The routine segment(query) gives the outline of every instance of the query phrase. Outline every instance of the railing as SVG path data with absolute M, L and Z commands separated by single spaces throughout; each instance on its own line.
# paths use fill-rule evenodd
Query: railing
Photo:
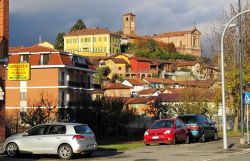
M 22 127 L 17 125 L 15 126 L 6 126 L 5 134 L 6 138 L 14 134 L 21 133 L 22 133 L 29 129 L 28 127 Z
M 86 83 L 80 83 L 72 81 L 69 81 L 68 84 L 69 86 L 76 87 L 86 88 Z

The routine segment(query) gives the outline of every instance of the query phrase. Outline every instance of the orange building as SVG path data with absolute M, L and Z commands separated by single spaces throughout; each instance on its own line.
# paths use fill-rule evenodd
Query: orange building
M 9 35 L 9 0 L 0 0 L 0 142 L 2 142 L 5 138 L 5 114 L 4 110 L 5 104 L 5 80 L 5 67 L 4 67 L 7 61 L 8 53 Z
M 74 109 L 80 106 L 81 102 L 80 101 L 83 94 L 87 91 L 92 90 L 92 76 L 96 71 L 92 66 L 88 65 L 88 60 L 84 57 L 64 52 L 58 51 L 54 49 L 36 45 L 35 46 L 13 49 L 9 55 L 9 64 L 14 63 L 26 62 L 30 64 L 31 67 L 30 72 L 30 80 L 24 81 L 14 81 L 6 80 L 6 116 L 10 117 L 13 115 L 17 116 L 17 112 L 25 113 L 27 109 L 33 106 L 35 102 L 39 102 L 41 99 L 41 97 L 46 97 L 54 103 L 57 109 L 71 108 Z M 56 115 L 58 119 L 63 119 L 60 115 Z

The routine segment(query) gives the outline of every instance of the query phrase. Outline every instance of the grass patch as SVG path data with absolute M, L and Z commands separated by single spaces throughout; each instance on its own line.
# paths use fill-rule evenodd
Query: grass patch
M 228 130 L 227 132 L 227 136 L 230 137 L 240 137 L 241 135 L 240 129 L 236 132 L 231 131 L 233 130 Z M 222 138 L 223 136 L 223 131 L 219 131 L 218 134 L 218 136 Z M 244 132 L 244 135 L 246 135 L 246 132 Z
M 130 142 L 126 143 L 115 144 L 103 145 L 98 145 L 98 149 L 99 148 L 103 150 L 114 150 L 119 151 L 131 149 L 135 149 L 136 148 L 145 146 L 143 142 Z

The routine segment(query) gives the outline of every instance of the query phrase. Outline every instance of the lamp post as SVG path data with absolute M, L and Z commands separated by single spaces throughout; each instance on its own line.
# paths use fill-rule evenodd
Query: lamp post
M 244 11 L 243 11 L 234 16 L 233 18 L 229 20 L 224 29 L 221 37 L 221 75 L 222 91 L 222 113 L 223 129 L 223 148 L 226 149 L 227 149 L 227 134 L 226 129 L 227 131 L 226 126 L 226 110 L 225 93 L 225 89 L 224 72 L 224 36 L 227 29 L 232 22 L 234 20 L 238 17 L 242 15 L 243 14 L 250 12 L 250 10 L 246 10 Z

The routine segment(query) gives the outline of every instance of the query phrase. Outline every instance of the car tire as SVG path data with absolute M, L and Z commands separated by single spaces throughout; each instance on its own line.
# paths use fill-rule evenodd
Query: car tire
M 213 140 L 216 141 L 218 140 L 218 133 L 216 131 L 214 134 Z
M 206 141 L 205 138 L 205 134 L 203 133 L 200 138 L 199 140 L 202 144 L 203 143 Z
M 190 136 L 188 134 L 185 139 L 185 144 L 190 144 Z
M 66 160 L 70 159 L 73 155 L 73 151 L 70 145 L 66 144 L 61 145 L 58 149 L 58 154 L 60 158 Z
M 176 143 L 176 135 L 174 135 L 171 145 L 175 145 Z
M 6 149 L 6 153 L 9 157 L 13 157 L 13 158 L 17 156 L 18 156 L 19 152 L 19 149 L 16 143 L 9 143 L 8 145 L 7 143 Z
M 145 146 L 150 146 L 150 144 L 145 144 Z
M 94 151 L 90 151 L 88 152 L 84 154 L 83 153 L 83 157 L 88 158 L 90 158 L 93 152 Z

